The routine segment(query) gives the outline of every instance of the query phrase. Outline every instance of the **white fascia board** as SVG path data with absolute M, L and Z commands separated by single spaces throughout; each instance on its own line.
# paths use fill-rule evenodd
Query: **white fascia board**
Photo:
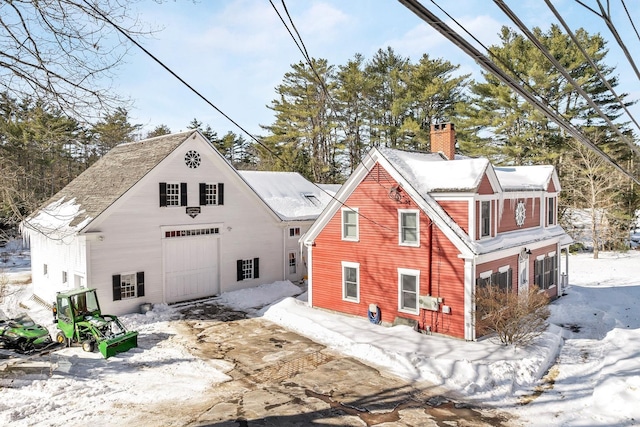
M 363 180 L 381 156 L 377 149 L 373 148 L 367 154 L 360 164 L 343 185 L 321 213 L 307 232 L 304 237 L 303 243 L 307 246 L 311 246 L 319 234 L 333 217 L 337 211 L 345 205 L 345 202 L 357 187 Z
M 555 189 L 556 189 L 556 194 L 561 192 L 561 186 L 559 178 L 557 172 L 556 168 L 554 167 L 552 172 L 550 180 L 553 181 Z M 548 189 L 548 185 L 547 183 L 547 187 Z
M 485 171 L 493 190 L 495 195 L 496 194 L 503 193 L 504 191 L 498 179 L 493 166 L 490 162 L 485 170 Z
M 506 257 L 520 254 L 521 249 L 525 247 L 529 250 L 533 250 L 552 245 L 557 245 L 561 237 L 557 236 L 556 237 L 550 238 L 546 240 L 530 242 L 522 242 L 515 246 L 500 250 L 483 254 L 477 256 L 476 261 L 479 264 L 495 261 Z

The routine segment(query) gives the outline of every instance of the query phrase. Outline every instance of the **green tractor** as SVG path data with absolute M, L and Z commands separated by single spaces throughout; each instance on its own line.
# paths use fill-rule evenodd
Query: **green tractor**
M 118 353 L 137 347 L 137 339 L 138 333 L 134 331 L 127 331 L 118 318 L 112 315 L 106 315 L 101 313 L 95 289 L 78 289 L 73 291 L 57 293 L 56 302 L 53 309 L 55 322 L 57 322 L 58 331 L 55 340 L 68 346 L 74 343 L 80 343 L 84 351 L 93 352 L 97 346 L 104 358 L 108 358 Z

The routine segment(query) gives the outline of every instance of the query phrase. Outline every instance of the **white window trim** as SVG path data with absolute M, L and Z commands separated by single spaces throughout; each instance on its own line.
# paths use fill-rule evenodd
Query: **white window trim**
M 181 199 L 182 195 L 181 190 L 181 183 L 179 182 L 166 182 L 167 189 L 166 200 L 166 208 L 181 207 Z M 177 204 L 170 204 L 169 202 L 170 198 L 169 193 L 169 188 L 170 184 L 172 186 L 177 186 Z
M 500 273 L 504 273 L 508 271 L 511 267 L 508 265 L 500 267 L 499 266 L 498 272 Z
M 118 273 L 120 277 L 120 282 L 121 290 L 120 294 L 121 296 L 121 300 L 126 300 L 133 299 L 137 298 L 137 272 L 135 271 L 127 271 L 129 272 L 124 272 Z M 125 297 L 123 294 L 123 288 L 122 284 L 123 276 L 133 276 L 133 296 Z
M 289 236 L 287 236 L 291 239 L 299 239 L 302 234 L 302 232 L 301 227 L 289 227 Z M 298 234 L 296 236 L 295 231 L 296 230 L 298 230 Z M 291 231 L 293 230 L 293 235 L 291 235 Z
M 211 186 L 211 187 L 215 188 L 215 203 L 207 203 L 203 206 L 217 206 L 218 204 L 219 198 L 218 185 L 219 183 L 208 182 L 204 182 L 205 186 Z M 205 199 L 206 201 L 207 197 L 205 194 Z M 206 187 L 205 188 L 205 193 L 206 191 Z
M 398 209 L 398 241 L 400 246 L 416 247 L 420 247 L 420 211 L 416 209 Z M 407 243 L 402 241 L 402 216 L 406 213 L 416 213 L 416 243 Z
M 479 219 L 479 231 L 478 235 L 480 240 L 484 239 L 488 239 L 492 237 L 493 225 L 491 220 L 492 216 L 493 206 L 492 200 L 483 200 L 479 200 L 480 204 L 478 213 Z M 484 218 L 482 214 L 482 207 L 483 203 L 489 203 L 489 231 L 488 235 L 482 235 L 483 231 L 483 226 Z
M 493 274 L 493 270 L 487 270 L 489 271 L 481 272 L 479 275 L 480 278 L 483 279 L 489 278 Z
M 344 301 L 358 303 L 360 302 L 360 267 L 359 269 L 360 264 L 352 262 L 342 261 L 341 264 L 341 279 L 342 277 L 341 284 L 342 300 Z M 357 269 L 356 270 L 357 295 L 355 299 L 349 298 L 346 297 L 345 286 L 345 276 L 344 272 L 346 267 L 353 268 Z
M 556 251 L 551 251 L 553 252 L 550 252 L 546 255 L 549 257 L 554 257 L 556 255 Z
M 351 208 L 345 207 L 341 209 L 341 239 L 344 241 L 359 241 L 359 212 L 358 208 Z M 345 220 L 344 213 L 346 212 L 354 212 L 356 220 L 355 224 L 356 230 L 355 237 L 345 237 L 345 225 L 344 218 Z
M 419 300 L 420 296 L 420 270 L 398 268 L 398 311 L 403 313 L 412 314 L 416 315 L 419 314 L 420 308 Z M 402 307 L 402 277 L 403 275 L 416 277 L 416 310 L 409 310 Z
M 287 260 L 287 274 L 290 275 L 294 275 L 298 273 L 298 267 L 297 269 L 298 261 L 298 255 L 297 251 L 288 251 Z M 293 273 L 290 271 L 291 267 L 290 260 L 291 262 L 291 254 L 294 254 L 294 259 L 295 263 L 293 267 L 294 267 L 295 271 Z

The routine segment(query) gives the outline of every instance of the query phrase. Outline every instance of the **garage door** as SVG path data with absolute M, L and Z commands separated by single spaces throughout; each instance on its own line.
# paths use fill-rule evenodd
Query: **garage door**
M 211 296 L 219 294 L 219 275 L 218 271 L 219 257 L 218 243 L 219 239 L 213 236 L 202 235 L 195 236 L 168 238 L 163 239 L 163 246 L 165 289 L 165 301 L 170 303 Z

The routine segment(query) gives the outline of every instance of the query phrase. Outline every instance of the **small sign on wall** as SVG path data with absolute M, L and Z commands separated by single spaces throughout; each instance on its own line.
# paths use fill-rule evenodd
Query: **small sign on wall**
M 194 218 L 199 214 L 201 213 L 201 208 L 199 207 L 186 207 L 186 214 L 193 218 Z

